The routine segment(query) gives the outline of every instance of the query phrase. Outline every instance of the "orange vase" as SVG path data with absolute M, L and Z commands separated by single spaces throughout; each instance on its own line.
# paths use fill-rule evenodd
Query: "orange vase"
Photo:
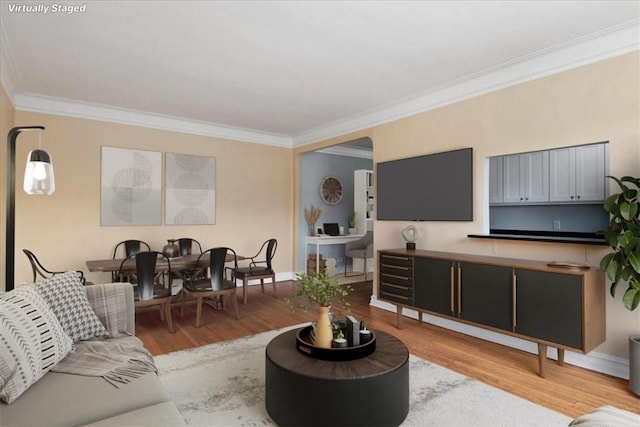
M 330 306 L 325 307 L 321 306 L 318 306 L 318 317 L 315 332 L 315 340 L 314 344 L 316 347 L 327 348 L 331 348 L 331 343 L 333 339 L 333 332 L 329 318 L 329 314 Z

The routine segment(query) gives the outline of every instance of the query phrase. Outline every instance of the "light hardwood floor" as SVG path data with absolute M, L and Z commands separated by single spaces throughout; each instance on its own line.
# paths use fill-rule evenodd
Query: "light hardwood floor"
M 559 412 L 573 418 L 607 404 L 640 414 L 640 399 L 628 389 L 628 381 L 569 365 L 559 366 L 549 360 L 545 379 L 537 375 L 537 356 L 510 348 L 407 318 L 403 322 L 403 329 L 399 330 L 395 327 L 396 314 L 370 306 L 371 285 L 370 281 L 351 285 L 354 289 L 350 296 L 352 314 L 370 328 L 382 330 L 394 335 L 404 342 L 412 354 Z M 186 306 L 184 318 L 180 317 L 180 307 L 174 307 L 172 311 L 176 332 L 172 334 L 161 321 L 158 310 L 136 314 L 136 332 L 149 350 L 156 355 L 249 335 L 310 321 L 315 313 L 297 311 L 293 314 L 282 298 L 295 294 L 294 282 L 277 282 L 278 296 L 274 298 L 271 285 L 265 287 L 265 293 L 261 294 L 259 286 L 249 286 L 248 303 L 244 306 L 239 299 L 240 320 L 236 320 L 229 307 L 223 311 L 216 311 L 209 307 L 203 309 L 202 327 L 195 328 L 195 306 Z

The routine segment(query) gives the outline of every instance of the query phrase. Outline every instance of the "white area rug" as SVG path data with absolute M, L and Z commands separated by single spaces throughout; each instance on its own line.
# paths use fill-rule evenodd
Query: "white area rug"
M 293 327 L 172 353 L 155 357 L 161 381 L 189 425 L 200 426 L 262 426 L 275 425 L 266 412 L 264 398 L 265 347 L 273 337 Z M 571 418 L 411 355 L 410 360 L 410 411 L 402 426 L 448 426 L 499 427 L 530 426 L 540 427 L 567 426 Z

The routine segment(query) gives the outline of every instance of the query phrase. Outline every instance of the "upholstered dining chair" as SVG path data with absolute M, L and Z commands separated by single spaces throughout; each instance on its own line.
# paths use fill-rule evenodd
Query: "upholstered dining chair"
M 202 247 L 200 243 L 196 239 L 190 238 L 180 238 L 176 240 L 179 246 L 180 254 L 182 256 L 187 255 L 191 255 L 196 248 L 198 253 L 202 253 Z
M 368 231 L 361 239 L 351 242 L 345 243 L 345 277 L 357 276 L 359 274 L 347 276 L 347 265 L 346 258 L 359 259 L 364 259 L 364 275 L 365 281 L 367 274 L 367 259 L 373 258 L 373 231 Z
M 122 252 L 122 258 L 127 258 L 132 256 L 139 252 L 144 251 L 151 251 L 150 247 L 145 241 L 132 239 L 119 242 L 114 249 L 112 258 L 114 259 L 119 258 L 119 253 Z M 124 277 L 118 276 L 117 272 L 112 272 L 112 281 L 115 282 L 126 280 L 125 279 Z M 129 282 L 133 281 L 131 277 L 126 278 Z
M 23 251 L 27 257 L 31 265 L 33 274 L 33 283 L 37 280 L 38 276 L 44 279 L 46 279 L 58 274 L 64 273 L 66 271 L 51 271 L 44 267 L 33 252 L 24 248 Z M 75 270 L 79 277 L 81 281 L 84 285 L 91 285 L 94 283 L 87 282 L 83 272 L 79 270 Z
M 118 273 L 119 277 L 132 277 L 135 279 L 134 290 L 134 304 L 136 309 L 154 306 L 159 306 L 161 320 L 165 320 L 168 328 L 170 332 L 174 332 L 174 327 L 171 313 L 172 291 L 172 276 L 170 259 L 165 254 L 155 251 L 141 251 L 122 260 Z M 130 267 L 125 266 L 131 259 L 135 260 L 135 274 L 131 274 Z M 160 269 L 157 265 L 159 258 L 165 262 L 168 267 Z
M 247 288 L 249 280 L 260 280 L 261 291 L 264 293 L 264 279 L 270 279 L 273 287 L 274 296 L 276 296 L 276 274 L 272 266 L 272 261 L 277 248 L 277 240 L 273 238 L 265 241 L 256 255 L 246 258 L 250 261 L 248 266 L 240 267 L 236 268 L 235 273 L 235 279 L 243 281 L 243 303 L 247 304 Z
M 201 323 L 202 309 L 203 302 L 205 298 L 220 298 L 222 304 L 221 307 L 224 308 L 224 296 L 229 296 L 234 309 L 236 318 L 239 319 L 239 315 L 235 280 L 233 280 L 233 273 L 237 265 L 237 256 L 233 249 L 225 247 L 218 247 L 204 251 L 198 258 L 199 262 L 202 257 L 209 256 L 209 261 L 208 268 L 209 272 L 209 276 L 206 275 L 206 268 L 196 268 L 185 278 L 181 292 L 182 296 L 181 316 L 184 316 L 184 310 L 185 304 L 189 299 L 197 299 L 196 318 L 196 327 L 200 327 Z M 227 254 L 233 255 L 231 262 L 234 267 L 226 267 Z

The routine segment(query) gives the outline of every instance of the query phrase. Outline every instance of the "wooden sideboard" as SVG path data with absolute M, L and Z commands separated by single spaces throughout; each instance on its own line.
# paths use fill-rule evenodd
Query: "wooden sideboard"
M 544 378 L 547 346 L 558 348 L 558 364 L 563 365 L 565 349 L 586 353 L 602 343 L 606 337 L 605 298 L 605 274 L 600 269 L 550 266 L 545 262 L 419 250 L 392 249 L 378 251 L 379 284 L 378 299 L 395 304 L 397 308 L 397 327 L 401 328 L 403 307 L 418 311 L 420 323 L 424 312 L 538 343 L 539 373 Z

